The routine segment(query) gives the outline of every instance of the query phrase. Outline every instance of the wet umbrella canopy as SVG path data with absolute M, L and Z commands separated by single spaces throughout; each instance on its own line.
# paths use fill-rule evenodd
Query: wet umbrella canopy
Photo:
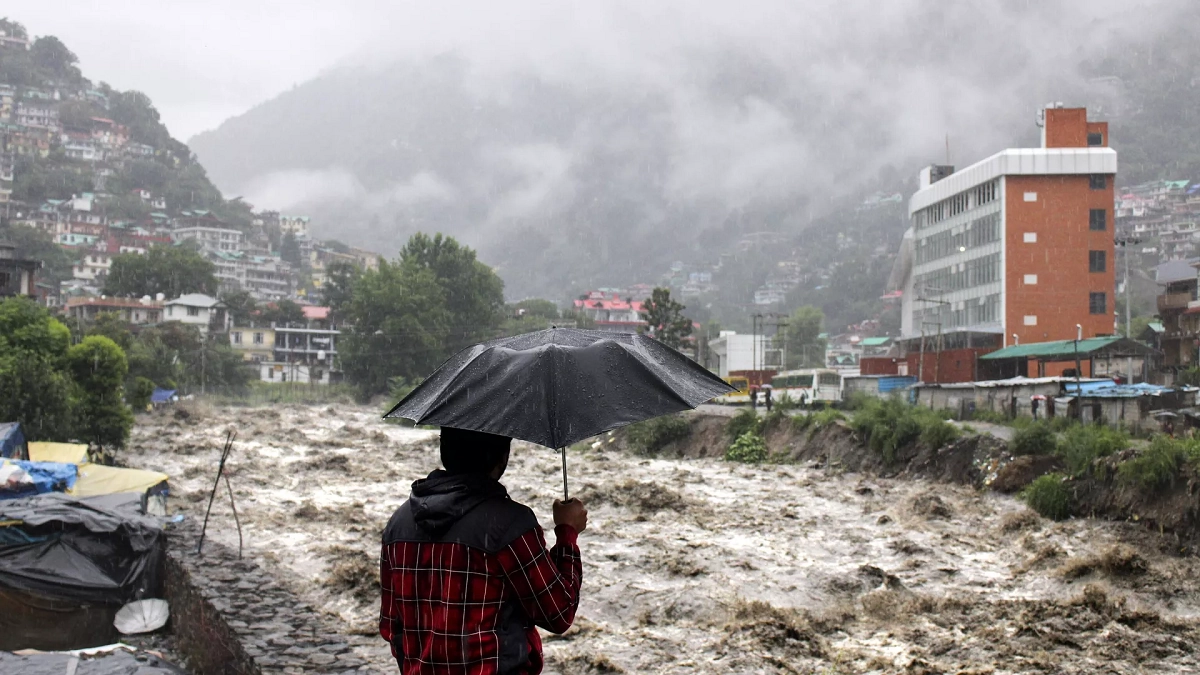
M 384 416 L 407 418 L 417 423 L 467 429 L 512 437 L 557 449 L 621 426 L 690 408 L 735 389 L 676 350 L 644 335 L 557 328 L 486 342 L 458 352 Z

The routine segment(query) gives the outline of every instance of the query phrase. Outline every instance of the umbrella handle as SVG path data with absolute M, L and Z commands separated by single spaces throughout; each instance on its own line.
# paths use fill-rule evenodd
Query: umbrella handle
M 569 501 L 569 497 L 567 475 L 567 466 L 566 457 L 567 447 L 560 448 L 562 462 L 563 480 L 563 487 L 564 501 Z

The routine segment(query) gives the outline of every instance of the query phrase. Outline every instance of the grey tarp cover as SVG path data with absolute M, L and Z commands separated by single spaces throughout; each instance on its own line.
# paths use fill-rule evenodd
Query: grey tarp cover
M 521 439 L 552 448 L 562 448 L 608 430 L 661 415 L 690 409 L 716 396 L 734 391 L 733 387 L 677 351 L 646 335 L 556 328 L 482 343 L 455 354 L 385 416 L 402 417 L 419 423 L 481 431 Z
M 90 657 L 77 658 L 78 663 L 73 671 L 67 669 L 75 657 L 67 653 L 44 653 L 21 655 L 0 651 L 0 673 L 28 675 L 68 675 L 71 671 L 78 675 L 186 675 L 186 672 L 151 654 L 144 652 L 132 653 L 122 649 Z
M 158 583 L 158 562 L 162 554 L 163 540 L 161 528 L 155 519 L 143 514 L 140 494 L 128 493 L 78 499 L 58 492 L 28 498 L 0 501 L 0 520 L 22 520 L 18 528 L 42 540 L 0 547 L 0 586 L 67 600 L 118 605 L 143 597 L 154 597 Z

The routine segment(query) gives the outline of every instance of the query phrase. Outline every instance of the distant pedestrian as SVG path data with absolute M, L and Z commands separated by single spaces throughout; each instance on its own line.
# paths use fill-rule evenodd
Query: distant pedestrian
M 764 390 L 764 401 L 767 412 L 770 413 L 772 410 L 773 405 L 772 396 L 772 390 L 768 388 Z
M 750 394 L 750 401 L 752 410 L 756 410 L 758 402 L 758 393 L 757 389 L 751 389 Z
M 801 409 L 807 409 L 807 396 L 806 392 L 801 391 L 799 399 L 799 404 Z

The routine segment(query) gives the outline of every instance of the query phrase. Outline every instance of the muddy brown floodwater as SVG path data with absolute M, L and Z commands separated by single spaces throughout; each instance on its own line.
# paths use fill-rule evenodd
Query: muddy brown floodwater
M 891 480 L 790 465 L 745 466 L 714 460 L 646 459 L 619 451 L 608 436 L 571 455 L 571 483 L 590 510 L 589 530 L 579 538 L 584 558 L 583 598 L 575 625 L 564 637 L 546 635 L 547 673 L 1200 673 L 1200 564 L 1171 554 L 1177 543 L 1133 525 L 1079 519 L 1058 523 L 1042 520 L 1011 497 L 918 480 Z M 170 473 L 175 507 L 201 517 L 226 428 L 239 430 L 229 468 L 250 555 L 277 573 L 307 601 L 333 616 L 373 672 L 396 673 L 386 645 L 376 636 L 378 535 L 392 511 L 407 497 L 410 482 L 437 467 L 436 433 L 383 423 L 377 410 L 358 407 L 217 408 L 193 404 L 186 419 L 171 410 L 139 418 L 126 462 Z M 549 449 L 517 443 L 504 481 L 514 498 L 528 504 L 548 526 L 551 502 L 561 490 L 559 457 Z M 214 507 L 215 537 L 236 547 L 237 540 L 227 502 Z

